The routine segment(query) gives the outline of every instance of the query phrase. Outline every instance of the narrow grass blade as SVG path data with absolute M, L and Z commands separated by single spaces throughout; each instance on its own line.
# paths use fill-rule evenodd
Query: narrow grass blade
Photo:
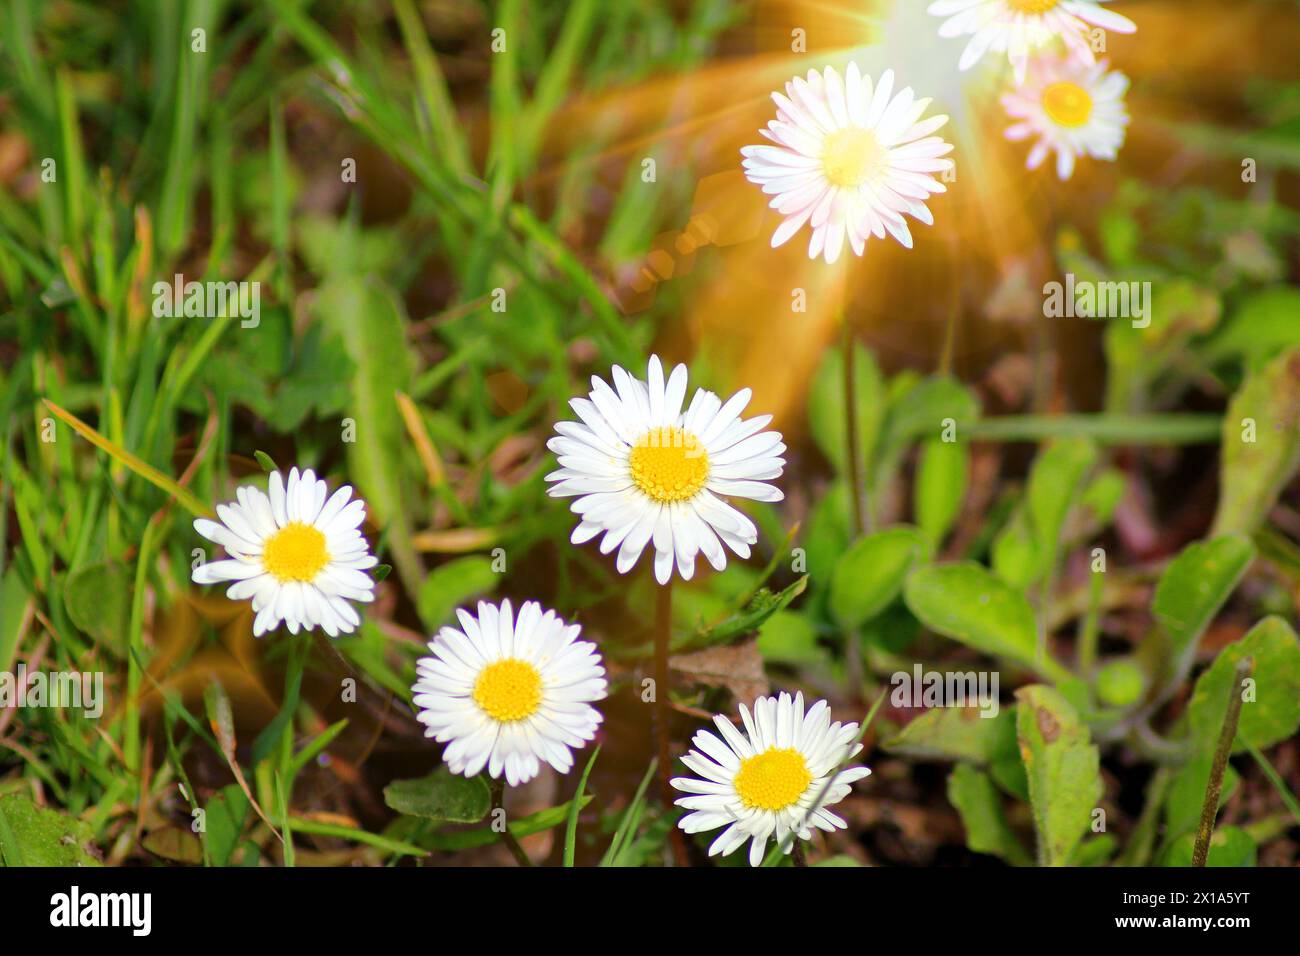
M 214 511 L 189 491 L 130 452 L 108 439 L 74 415 L 45 398 L 45 403 L 52 412 L 80 435 L 140 476 L 168 494 L 193 514 L 200 517 L 214 517 Z
M 448 166 L 457 175 L 466 176 L 472 173 L 469 149 L 442 71 L 412 0 L 395 0 L 393 6 L 414 71 L 422 101 L 428 116 L 433 140 Z
M 392 839 L 357 828 L 338 824 L 325 823 L 300 816 L 292 816 L 290 821 L 294 831 L 307 834 L 332 837 L 351 840 L 381 849 L 394 854 L 416 856 L 428 856 L 428 851 L 417 846 Z
M 1290 790 L 1286 782 L 1258 748 L 1247 742 L 1247 748 L 1266 777 L 1272 785 L 1295 820 L 1300 824 L 1300 801 Z
M 575 866 L 577 826 L 586 784 L 600 751 L 600 746 L 597 746 L 590 757 L 580 778 L 574 798 L 571 802 L 567 821 L 564 848 L 564 867 L 571 867 Z
M 618 866 L 622 854 L 631 839 L 635 834 L 646 805 L 646 794 L 650 781 L 654 778 L 657 768 L 658 759 L 652 759 L 630 803 L 624 812 L 610 844 L 600 862 L 600 867 Z

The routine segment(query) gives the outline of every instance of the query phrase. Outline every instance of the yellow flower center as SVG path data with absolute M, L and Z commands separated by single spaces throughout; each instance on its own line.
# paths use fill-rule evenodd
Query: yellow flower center
M 508 723 L 525 719 L 535 713 L 540 704 L 542 695 L 542 679 L 540 673 L 531 663 L 515 658 L 504 658 L 487 665 L 480 673 L 473 688 L 473 698 L 480 708 L 495 720 Z
M 651 429 L 630 451 L 629 464 L 632 479 L 638 488 L 653 500 L 663 503 L 687 500 L 695 496 L 707 481 L 709 470 L 708 455 L 696 436 L 676 427 L 660 427 Z
M 1063 81 L 1051 84 L 1044 91 L 1042 101 L 1044 109 L 1050 118 L 1059 125 L 1072 128 L 1081 126 L 1087 123 L 1092 113 L 1092 99 L 1087 91 L 1075 83 Z
M 1060 0 L 1007 0 L 1009 6 L 1013 12 L 1028 14 L 1041 14 L 1052 10 Z
M 330 560 L 325 535 L 315 527 L 298 522 L 291 522 L 269 538 L 264 544 L 262 560 L 265 570 L 281 582 L 298 581 L 312 581 Z
M 743 761 L 734 781 L 735 790 L 746 807 L 770 810 L 780 810 L 796 802 L 807 789 L 812 777 L 801 754 L 795 749 L 772 748 Z
M 825 139 L 821 161 L 824 173 L 829 182 L 839 187 L 858 187 L 877 174 L 882 166 L 886 151 L 879 143 L 874 133 L 868 130 L 856 127 L 848 127 L 829 134 Z

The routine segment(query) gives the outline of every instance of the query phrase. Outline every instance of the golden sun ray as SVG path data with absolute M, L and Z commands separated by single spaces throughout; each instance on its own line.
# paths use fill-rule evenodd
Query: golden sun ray
M 1000 93 L 1012 76 L 1005 61 L 958 72 L 961 41 L 938 36 L 938 24 L 919 0 L 772 0 L 755 4 L 750 20 L 738 34 L 750 44 L 746 53 L 712 61 L 687 74 L 667 75 L 570 104 L 555 120 L 554 152 L 598 130 L 611 144 L 583 159 L 594 175 L 611 163 L 631 165 L 653 153 L 665 177 L 690 167 L 698 185 L 689 218 L 657 241 L 643 262 L 608 264 L 620 276 L 624 307 L 644 308 L 661 282 L 690 282 L 681 321 L 659 331 L 680 352 L 703 354 L 720 379 L 710 384 L 721 390 L 749 382 L 755 389 L 755 407 L 776 413 L 778 427 L 797 432 L 806 383 L 844 314 L 888 363 L 932 370 L 940 360 L 945 326 L 955 314 L 966 328 L 983 321 L 998 284 L 1018 275 L 1033 289 L 1050 267 L 1053 238 L 1059 225 L 1096 212 L 1128 173 L 1158 181 L 1168 177 L 1172 143 L 1160 120 L 1202 117 L 1210 68 L 1229 61 L 1240 37 L 1260 39 L 1264 72 L 1287 76 L 1286 38 L 1300 41 L 1300 26 L 1253 6 L 1223 31 L 1202 31 L 1194 44 L 1186 28 L 1187 17 L 1210 17 L 1221 8 L 1212 3 L 1159 0 L 1127 11 L 1139 26 L 1137 37 L 1116 37 L 1104 55 L 1136 80 L 1130 141 L 1117 163 L 1083 163 L 1070 183 L 1060 184 L 1049 170 L 1026 171 L 1024 144 L 1007 142 Z M 762 141 L 757 132 L 775 113 L 770 94 L 797 73 L 852 61 L 876 77 L 886 68 L 952 119 L 939 133 L 955 146 L 956 173 L 947 193 L 932 198 L 935 226 L 917 226 L 910 252 L 889 240 L 870 240 L 862 260 L 847 256 L 831 267 L 806 258 L 807 229 L 774 251 L 768 241 L 780 218 L 765 209 L 767 198 L 741 175 L 739 147 Z M 1000 336 L 959 335 L 959 353 L 973 351 L 977 370 L 1001 350 Z M 572 168 L 556 163 L 538 177 L 544 183 Z

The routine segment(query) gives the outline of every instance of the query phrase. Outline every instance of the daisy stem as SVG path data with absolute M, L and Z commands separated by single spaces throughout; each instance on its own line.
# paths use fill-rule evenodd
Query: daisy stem
M 285 866 L 294 866 L 294 850 L 290 817 L 294 774 L 293 770 L 295 731 L 295 720 L 301 696 L 302 683 L 312 644 L 312 632 L 306 631 L 291 637 L 287 653 L 284 692 L 279 719 L 284 718 L 279 742 L 278 769 L 274 776 L 274 789 L 271 804 L 279 813 L 283 837 Z
M 520 867 L 531 867 L 532 863 L 507 824 L 500 833 L 501 839 Z M 495 821 L 497 810 L 504 810 L 504 799 L 505 781 L 497 778 L 492 778 L 490 782 L 490 790 L 492 810 L 490 818 Z
M 1080 622 L 1077 659 L 1078 669 L 1085 679 L 1091 680 L 1095 668 L 1100 632 L 1099 622 L 1103 592 L 1102 574 L 1094 571 L 1090 579 L 1087 610 Z
M 662 798 L 666 807 L 672 806 L 670 741 L 669 676 L 668 664 L 671 627 L 673 579 L 670 577 L 667 583 L 657 588 L 656 597 L 654 655 L 655 706 L 654 713 L 658 752 L 658 773 Z
M 847 476 L 849 483 L 855 534 L 859 537 L 867 532 L 869 520 L 864 508 L 863 498 L 865 493 L 860 468 L 859 427 L 856 400 L 856 374 L 854 356 L 854 338 L 850 324 L 845 316 L 842 324 L 843 378 L 843 389 L 845 405 Z
M 1192 866 L 1205 868 L 1221 793 L 1223 778 L 1236 735 L 1243 701 L 1241 685 L 1254 669 L 1254 660 L 1248 657 L 1238 662 L 1230 691 L 1227 710 L 1212 764 L 1194 847 Z
M 312 644 L 312 632 L 305 631 L 301 634 L 292 636 L 286 664 L 284 695 L 281 708 L 287 716 L 284 722 L 280 742 L 279 767 L 281 774 L 290 780 L 289 773 L 293 763 L 295 734 L 294 721 L 301 695 L 302 683 Z
M 960 310 L 954 306 L 945 325 L 944 337 L 938 371 L 939 377 L 947 377 L 951 375 L 954 359 L 956 336 L 956 330 L 960 314 Z
M 859 428 L 856 399 L 855 344 L 850 323 L 846 315 L 842 320 L 842 358 L 846 432 L 845 451 L 850 498 L 852 503 L 855 538 L 866 534 L 870 517 L 865 512 L 863 499 L 865 492 L 860 467 Z M 845 662 L 849 699 L 855 703 L 861 700 L 863 667 L 857 631 L 850 631 L 846 636 Z
M 1168 446 L 1194 444 L 1210 445 L 1219 442 L 1222 432 L 1222 422 L 1220 416 L 1191 413 L 1158 413 L 1141 415 L 1084 414 L 1046 415 L 1008 415 L 991 417 L 969 424 L 967 434 L 972 440 L 990 442 L 1035 442 L 1053 437 L 1083 436 L 1103 445 L 1144 444 Z
M 671 717 L 668 664 L 671 634 L 673 577 L 666 584 L 657 587 L 656 596 L 654 654 L 654 721 L 658 753 L 657 764 L 661 795 L 666 814 L 672 812 L 674 791 L 671 785 L 671 750 L 670 731 Z M 669 838 L 675 864 L 680 867 L 688 867 L 690 863 L 689 851 L 682 831 L 673 826 Z

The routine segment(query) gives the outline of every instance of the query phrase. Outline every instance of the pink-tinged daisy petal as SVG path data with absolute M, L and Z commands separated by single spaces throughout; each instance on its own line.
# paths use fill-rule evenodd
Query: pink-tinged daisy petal
M 931 101 L 917 98 L 909 87 L 894 94 L 894 74 L 887 70 L 876 83 L 851 63 L 843 76 L 833 66 L 790 80 L 785 94 L 773 93 L 778 115 L 761 133 L 779 146 L 746 146 L 741 150 L 744 175 L 772 199 L 768 205 L 783 217 L 770 238 L 773 249 L 783 245 L 805 226 L 811 227 L 807 255 L 835 264 L 846 246 L 856 255 L 863 255 L 868 235 L 886 235 L 885 221 L 893 222 L 892 233 L 906 244 L 911 236 L 901 224 L 903 212 L 912 214 L 912 201 L 945 191 L 929 174 L 949 170 L 952 163 L 935 160 L 950 148 L 932 134 L 946 123 L 947 116 L 922 118 Z M 888 180 L 904 158 L 912 160 L 901 167 L 926 183 L 911 182 L 892 198 L 893 206 L 867 215 L 860 197 Z M 918 142 L 925 143 L 924 151 L 898 152 Z
M 1015 120 L 1003 133 L 1011 141 L 1033 141 L 1026 160 L 1027 169 L 1038 169 L 1054 152 L 1056 174 L 1061 181 L 1069 179 L 1081 157 L 1113 162 L 1124 142 L 1129 119 L 1124 102 L 1129 80 L 1123 73 L 1109 71 L 1105 62 L 1090 64 L 1069 56 L 1048 54 L 1032 58 L 1028 65 L 1024 84 L 1011 96 L 1004 97 L 1002 103 L 1009 117 Z

